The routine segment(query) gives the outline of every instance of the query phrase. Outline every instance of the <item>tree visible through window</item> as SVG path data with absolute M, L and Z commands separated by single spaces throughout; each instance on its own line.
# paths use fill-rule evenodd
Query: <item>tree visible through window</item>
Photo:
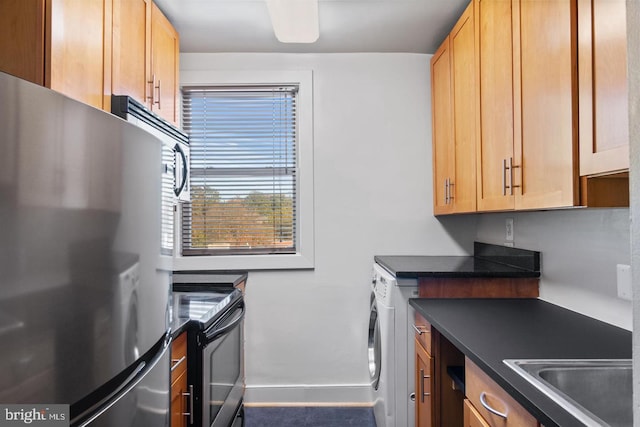
M 183 125 L 190 138 L 190 154 L 191 202 L 184 205 L 182 231 L 183 255 L 294 253 L 296 249 L 296 173 L 297 169 L 296 106 L 297 86 L 278 87 L 216 87 L 183 89 Z

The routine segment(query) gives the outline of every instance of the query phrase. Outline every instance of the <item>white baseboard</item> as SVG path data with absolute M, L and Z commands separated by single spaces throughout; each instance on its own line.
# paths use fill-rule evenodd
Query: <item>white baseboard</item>
M 349 384 L 345 385 L 246 385 L 244 400 L 245 406 L 324 406 L 367 407 L 374 406 L 370 384 Z

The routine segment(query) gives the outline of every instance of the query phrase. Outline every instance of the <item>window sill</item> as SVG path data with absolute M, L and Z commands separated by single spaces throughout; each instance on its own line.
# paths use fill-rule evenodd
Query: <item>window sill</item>
M 314 260 L 299 254 L 265 255 L 239 255 L 217 256 L 200 256 L 176 257 L 173 264 L 174 270 L 282 270 L 314 269 Z

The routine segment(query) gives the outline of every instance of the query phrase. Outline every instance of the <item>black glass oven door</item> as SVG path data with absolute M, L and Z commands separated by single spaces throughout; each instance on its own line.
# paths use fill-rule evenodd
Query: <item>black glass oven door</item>
M 231 425 L 242 398 L 244 388 L 243 379 L 243 357 L 242 352 L 243 336 L 242 329 L 244 314 L 244 305 L 242 301 L 236 308 L 217 325 L 213 326 L 207 333 L 207 343 L 203 350 L 203 414 L 204 426 L 227 427 Z

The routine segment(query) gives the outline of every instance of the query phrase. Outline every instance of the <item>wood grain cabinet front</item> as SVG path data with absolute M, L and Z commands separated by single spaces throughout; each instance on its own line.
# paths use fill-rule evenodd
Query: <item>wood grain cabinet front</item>
M 629 205 L 628 186 L 629 170 L 626 39 L 626 8 L 624 0 L 564 0 L 539 2 L 523 0 L 473 0 L 440 48 L 432 58 L 432 90 L 434 189 L 434 215 L 464 212 L 549 209 L 576 206 L 612 207 Z M 466 181 L 476 181 L 475 193 L 467 192 Z M 463 152 L 475 159 L 475 168 L 466 162 Z M 475 141 L 475 148 L 470 148 L 467 141 Z
M 55 90 L 80 101 L 101 109 L 109 109 L 111 90 L 110 82 L 111 68 L 111 0 L 78 1 L 74 0 L 0 0 L 0 70 Z
M 431 356 L 416 337 L 415 342 L 415 395 L 416 417 L 416 427 L 431 427 L 436 425 L 434 422 L 434 393 L 435 389 L 434 378 L 434 362 Z
M 488 423 L 487 423 L 473 406 L 468 399 L 465 399 L 464 404 L 464 427 L 490 427 Z
M 575 131 L 575 84 L 577 77 L 573 56 L 576 51 L 574 13 L 574 2 L 567 0 L 540 2 L 514 0 L 510 1 L 477 1 L 478 7 L 476 33 L 479 60 L 480 110 L 480 136 L 478 144 L 478 211 L 564 207 L 577 205 L 579 200 L 576 151 L 577 147 L 577 135 Z
M 445 40 L 431 60 L 433 150 L 434 214 L 441 214 L 471 212 L 476 211 L 476 180 L 475 173 L 476 123 L 475 119 L 476 103 L 474 27 L 473 1 L 460 18 L 451 33 Z
M 190 424 L 188 422 L 189 412 L 189 395 L 190 391 L 188 387 L 187 374 L 185 370 L 171 385 L 171 427 L 185 427 Z
M 468 400 L 465 405 L 465 424 L 469 416 L 469 426 L 512 427 L 539 427 L 538 421 L 474 363 L 467 357 L 465 361 L 466 396 Z M 466 407 L 470 402 L 472 409 Z
M 579 97 L 580 169 L 581 176 L 627 171 L 629 167 L 629 122 L 627 72 L 627 45 L 626 0 L 577 0 L 578 40 Z
M 118 95 L 129 95 L 141 103 L 148 105 L 148 100 L 151 95 L 151 85 L 149 81 L 151 58 L 151 0 L 113 0 L 113 18 L 112 93 Z
M 193 404 L 193 387 L 188 385 L 187 352 L 187 333 L 184 332 L 174 339 L 171 348 L 171 427 L 185 427 L 189 425 L 192 418 Z
M 151 87 L 150 101 L 152 110 L 170 122 L 177 124 L 179 119 L 178 114 L 178 94 L 179 44 L 179 37 L 177 32 L 162 12 L 156 5 L 152 3 L 151 14 L 151 73 L 149 80 Z
M 111 111 L 111 94 L 131 96 L 174 124 L 178 123 L 177 99 L 178 93 L 179 37 L 175 29 L 152 0 L 0 0 L 0 70 L 55 90 L 75 99 L 106 111 Z
M 416 312 L 414 323 L 415 371 L 415 401 L 416 427 L 424 427 L 441 426 L 456 427 L 462 425 L 462 400 L 464 396 L 458 389 L 453 387 L 448 371 L 449 366 L 463 366 L 463 356 L 452 344 L 435 329 L 429 323 L 425 318 Z

